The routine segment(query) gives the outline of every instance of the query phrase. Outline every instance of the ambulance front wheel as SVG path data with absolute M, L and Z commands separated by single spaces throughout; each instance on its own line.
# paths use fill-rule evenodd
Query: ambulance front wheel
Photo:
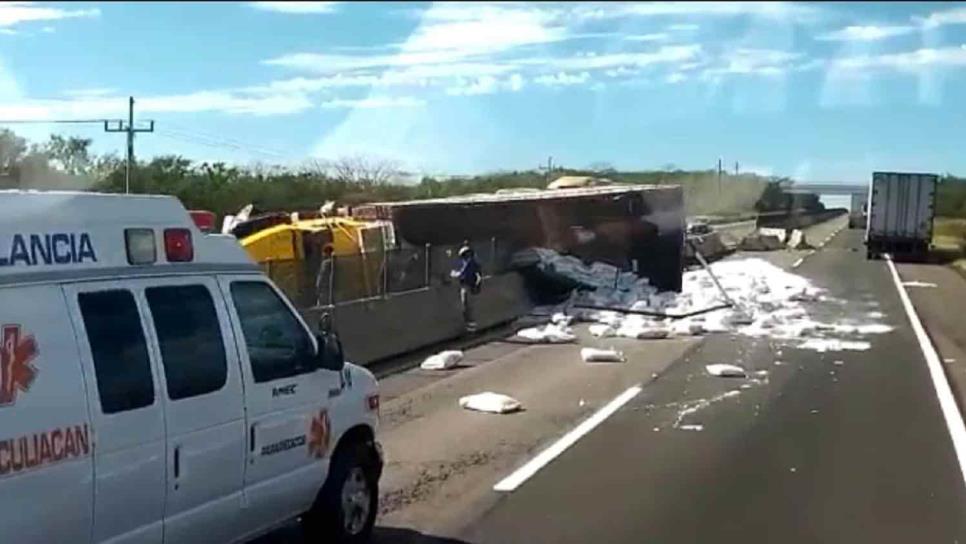
M 303 525 L 311 541 L 357 544 L 367 542 L 373 530 L 378 507 L 378 486 L 379 472 L 372 448 L 364 443 L 355 443 L 337 451 L 331 462 L 329 475 L 312 510 L 304 516 Z

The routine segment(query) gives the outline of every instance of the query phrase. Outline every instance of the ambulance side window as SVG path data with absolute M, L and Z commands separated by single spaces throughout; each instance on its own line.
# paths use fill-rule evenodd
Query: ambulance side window
M 140 318 L 135 300 L 131 292 L 125 289 L 78 294 L 78 301 L 91 350 L 100 400 L 103 413 L 108 414 L 131 410 L 152 405 L 154 401 L 154 392 L 149 359 Z
M 231 293 L 243 333 L 255 382 L 264 382 L 293 376 L 315 370 L 311 339 L 303 326 L 269 285 L 262 282 L 232 282 Z
M 168 398 L 175 400 L 207 394 L 221 389 L 227 382 L 227 362 L 219 323 L 212 296 L 204 285 L 179 285 L 147 288 L 145 292 L 159 342 L 167 388 Z

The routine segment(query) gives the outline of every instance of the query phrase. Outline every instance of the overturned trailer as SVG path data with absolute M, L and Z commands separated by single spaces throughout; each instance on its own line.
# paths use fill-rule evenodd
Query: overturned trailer
M 352 214 L 359 219 L 392 221 L 398 242 L 416 246 L 458 244 L 464 241 L 496 240 L 504 254 L 535 247 L 544 247 L 588 261 L 602 261 L 649 278 L 652 284 L 663 289 L 680 290 L 683 259 L 685 220 L 682 189 L 678 186 L 636 186 L 620 185 L 509 194 L 476 195 L 415 201 L 374 203 L 356 207 Z

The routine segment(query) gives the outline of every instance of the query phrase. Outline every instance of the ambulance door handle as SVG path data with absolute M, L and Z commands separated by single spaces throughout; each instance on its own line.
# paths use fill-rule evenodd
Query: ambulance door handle
M 178 485 L 177 481 L 180 477 L 180 446 L 175 446 L 173 454 L 173 468 L 175 483 L 175 489 L 177 489 Z
M 249 438 L 250 446 L 250 453 L 254 453 L 255 449 L 256 439 L 256 429 L 253 423 L 250 427 L 250 434 Z

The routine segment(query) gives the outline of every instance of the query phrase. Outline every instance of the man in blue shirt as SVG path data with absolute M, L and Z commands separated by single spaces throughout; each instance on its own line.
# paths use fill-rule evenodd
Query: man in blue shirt
M 458 279 L 460 287 L 460 297 L 464 321 L 468 332 L 473 332 L 477 329 L 472 310 L 472 298 L 479 293 L 483 279 L 481 269 L 473 251 L 465 242 L 458 252 L 460 261 L 458 270 L 454 270 L 451 275 Z

